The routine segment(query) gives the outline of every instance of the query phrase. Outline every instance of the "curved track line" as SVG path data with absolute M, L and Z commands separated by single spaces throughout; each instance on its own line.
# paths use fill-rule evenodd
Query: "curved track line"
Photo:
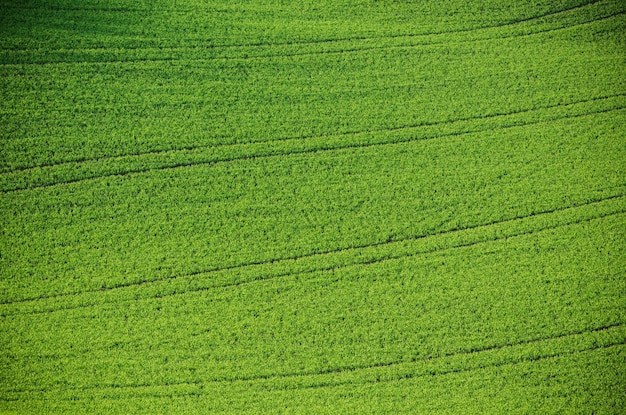
M 348 264 L 335 265 L 275 274 L 239 281 L 189 289 L 181 291 L 175 290 L 168 293 L 142 297 L 136 300 L 123 299 L 119 301 L 108 301 L 92 304 L 82 304 L 63 307 L 0 314 L 0 318 L 44 314 L 90 308 L 100 306 L 138 301 L 159 299 L 215 290 L 233 288 L 250 284 L 267 282 L 298 275 L 321 272 L 335 271 L 350 267 L 377 264 L 389 261 L 431 254 L 493 242 L 531 235 L 549 230 L 557 229 L 562 227 L 576 225 L 590 222 L 608 217 L 624 214 L 626 210 L 598 215 L 594 217 L 573 221 L 562 224 L 551 225 L 543 228 L 511 234 L 501 237 L 489 238 L 433 249 L 396 255 L 387 255 L 374 259 L 353 262 Z M 153 282 L 159 282 L 191 277 L 194 275 L 185 274 L 176 276 L 143 282 L 108 289 L 71 293 L 66 296 L 75 296 L 84 294 L 104 292 L 138 286 Z M 39 297 L 31 301 L 48 298 Z M 200 332 L 192 335 L 199 335 L 204 333 Z M 211 273 L 220 271 L 207 271 Z
M 50 183 L 39 184 L 34 186 L 0 190 L 0 194 L 9 194 L 91 181 L 109 177 L 122 177 L 132 175 L 148 173 L 154 171 L 163 171 L 204 165 L 208 166 L 239 161 L 246 161 L 305 154 L 311 154 L 335 151 L 366 148 L 440 139 L 460 136 L 462 135 L 504 130 L 519 127 L 523 127 L 562 120 L 578 118 L 626 109 L 624 106 L 584 113 L 528 122 L 524 122 L 492 128 L 469 130 L 427 137 L 398 139 L 395 140 L 362 144 L 354 144 L 330 146 L 323 146 L 295 151 L 289 151 L 271 150 L 265 153 L 249 155 L 242 155 L 234 157 L 202 161 L 185 162 L 154 167 L 144 167 L 117 173 L 108 173 Z M 379 131 L 373 131 L 370 133 L 391 132 L 424 127 L 429 125 L 395 127 Z M 318 136 L 316 138 L 354 135 L 362 133 L 347 133 L 338 135 Z M 503 117 L 507 115 L 491 115 L 475 119 L 483 119 Z M 451 122 L 441 122 L 442 125 Z
M 254 266 L 267 265 L 283 262 L 297 261 L 307 258 L 322 257 L 343 252 L 356 251 L 363 249 L 376 247 L 446 235 L 471 230 L 490 227 L 497 225 L 569 210 L 613 200 L 624 198 L 626 194 L 621 194 L 598 199 L 587 202 L 535 212 L 528 215 L 519 215 L 510 219 L 497 220 L 482 224 L 460 227 L 437 233 L 401 238 L 395 240 L 365 244 L 357 246 L 311 253 L 295 256 L 290 256 L 261 261 L 253 261 L 236 265 L 214 268 L 147 280 L 126 283 L 110 287 L 81 291 L 41 296 L 1 302 L 0 305 L 11 305 L 42 300 L 62 298 L 86 294 L 107 292 L 154 283 L 225 271 L 240 269 Z M 285 274 L 262 279 L 256 279 L 229 284 L 198 289 L 196 291 L 236 286 L 259 281 L 264 281 L 289 275 Z M 364 261 L 360 263 L 353 263 L 345 266 L 360 265 L 365 265 L 386 260 L 401 258 L 410 254 L 392 258 L 383 258 L 379 260 Z M 442 250 L 460 248 L 490 241 L 491 240 L 471 242 L 441 249 Z M 616 212 L 595 217 L 581 221 L 581 222 L 599 219 L 624 212 Z M 493 239 L 498 240 L 523 235 L 523 232 L 518 235 L 511 235 Z M 180 293 L 173 293 L 162 297 L 186 293 L 195 291 L 190 290 Z M 554 225 L 552 228 L 556 228 L 567 225 Z M 541 230 L 551 229 L 549 226 Z M 5 317 L 10 315 L 1 315 Z
M 626 14 L 626 11 L 621 11 L 588 21 L 550 29 L 539 30 L 534 32 L 476 39 L 472 39 L 449 41 L 436 41 L 399 45 L 372 46 L 357 48 L 347 48 L 338 50 L 322 51 L 315 51 L 285 54 L 275 54 L 244 56 L 219 56 L 196 58 L 151 58 L 107 60 L 108 61 L 94 60 L 58 61 L 38 61 L 19 63 L 0 63 L 0 67 L 23 66 L 28 66 L 35 65 L 39 66 L 56 65 L 67 65 L 128 64 L 146 62 L 205 62 L 217 60 L 246 60 L 276 58 L 285 58 L 301 56 L 328 55 L 351 53 L 375 50 L 398 49 L 406 49 L 439 45 L 498 40 L 549 33 L 573 28 L 603 21 L 615 17 Z M 412 36 L 404 35 L 409 38 Z M 418 37 L 423 35 L 415 35 Z
M 6 171 L 0 173 L 0 175 L 23 172 L 43 168 L 48 168 L 112 160 L 120 160 L 125 158 L 168 154 L 185 151 L 191 151 L 212 148 L 225 148 L 229 147 L 278 142 L 349 136 L 361 134 L 389 132 L 415 128 L 430 127 L 453 124 L 453 123 L 488 119 L 528 113 L 549 109 L 568 107 L 586 103 L 606 100 L 619 97 L 626 97 L 626 92 L 606 95 L 564 103 L 540 106 L 528 109 L 515 110 L 507 112 L 498 112 L 491 114 L 468 117 L 463 117 L 451 120 L 432 122 L 425 122 L 417 124 L 398 126 L 386 128 L 359 130 L 330 134 L 295 136 L 282 137 L 271 139 L 249 141 L 238 143 L 215 144 L 190 146 L 160 150 L 155 150 L 117 155 L 108 155 L 77 160 L 72 160 L 21 167 Z
M 421 255 L 427 255 L 440 252 L 525 236 L 562 227 L 576 225 L 626 213 L 626 211 L 619 211 L 561 224 L 547 226 L 543 228 L 511 234 L 501 237 L 483 239 L 449 246 L 397 255 L 385 255 L 378 258 L 348 263 L 287 272 L 257 277 L 245 280 L 194 288 L 181 291 L 175 290 L 168 293 L 142 297 L 135 300 L 123 299 L 119 301 L 105 301 L 98 303 L 73 305 L 20 312 L 12 312 L 0 314 L 0 318 L 44 314 L 90 308 L 110 304 L 119 304 L 128 302 L 159 299 L 196 293 L 237 287 L 255 283 L 262 283 L 298 275 L 321 272 L 335 271 L 354 266 L 364 266 L 382 263 L 388 261 L 414 257 Z M 183 274 L 162 278 L 103 289 L 75 292 L 47 297 L 39 297 L 8 303 L 0 303 L 2 305 L 20 304 L 26 302 L 33 302 L 39 300 L 77 296 L 86 294 L 107 292 L 154 283 L 192 277 L 196 275 L 223 271 L 215 270 L 192 274 Z M 192 335 L 199 335 L 204 332 L 200 332 Z
M 312 385 L 288 385 L 284 387 L 266 388 L 270 391 L 278 391 L 328 388 L 352 385 L 357 386 L 384 382 L 385 383 L 395 382 L 429 376 L 443 376 L 460 373 L 465 373 L 487 369 L 540 361 L 550 359 L 555 359 L 574 354 L 592 352 L 626 345 L 626 340 L 617 342 L 575 350 L 568 350 L 553 354 L 530 357 L 523 357 L 516 360 L 505 361 L 465 368 L 450 369 L 441 371 L 433 371 L 422 374 L 407 374 L 387 379 L 365 380 L 358 382 L 344 381 L 319 383 Z M 162 394 L 146 394 L 126 396 L 111 396 L 101 395 L 99 399 L 110 400 L 120 400 L 142 398 L 152 398 L 199 397 L 207 394 L 207 392 L 186 392 Z M 208 382 L 196 381 L 189 381 L 180 383 L 170 383 L 153 385 L 149 384 L 130 386 L 102 386 L 102 389 L 136 389 L 154 387 L 161 387 L 202 385 Z M 32 390 L 11 390 L 7 393 L 54 393 L 58 390 L 30 389 Z M 0 402 L 19 402 L 24 399 L 0 397 Z M 62 391 L 86 391 L 95 389 L 86 387 L 63 389 Z M 71 397 L 63 400 L 80 400 L 80 397 Z M 33 398 L 28 399 L 44 400 L 45 398 L 39 397 Z
M 191 49 L 217 49 L 259 47 L 294 46 L 313 45 L 317 44 L 328 43 L 363 41 L 387 39 L 423 37 L 455 34 L 514 26 L 519 24 L 567 13 L 580 9 L 586 8 L 603 2 L 603 0 L 591 0 L 575 6 L 555 11 L 551 11 L 541 14 L 498 24 L 459 29 L 447 31 L 439 31 L 420 33 L 411 33 L 373 36 L 355 36 L 339 38 L 298 40 L 294 41 L 270 42 L 236 43 L 232 44 L 187 46 L 182 45 L 158 47 L 159 46 L 147 47 L 128 47 L 108 46 L 85 48 L 63 48 L 47 49 L 48 51 L 59 52 L 92 51 L 106 50 L 112 48 L 123 50 L 161 50 L 166 49 L 170 50 Z M 21 48 L 19 49 L 4 49 L 5 51 L 16 52 L 28 52 L 32 49 Z M 119 9 L 122 11 L 141 11 L 141 9 Z M 68 9 L 74 11 L 83 11 L 80 9 Z M 29 10 L 39 10 L 36 8 L 29 8 Z M 145 11 L 153 13 L 153 9 Z M 193 39 L 200 42 L 203 39 Z M 209 42 L 212 39 L 204 39 Z M 180 13 L 186 13 L 189 11 L 184 11 Z M 91 9 L 84 11 L 91 11 Z M 169 11 L 165 9 L 162 11 Z
M 443 353 L 439 355 L 421 358 L 417 357 L 406 360 L 398 360 L 358 365 L 345 366 L 325 369 L 316 371 L 277 373 L 250 376 L 226 377 L 217 377 L 209 379 L 195 380 L 157 384 L 144 383 L 122 385 L 118 384 L 100 385 L 91 385 L 79 387 L 60 388 L 44 392 L 73 391 L 82 391 L 108 389 L 135 389 L 157 387 L 166 387 L 188 385 L 194 385 L 214 383 L 231 383 L 263 381 L 277 379 L 283 379 L 330 375 L 364 370 L 381 368 L 421 362 L 430 362 L 453 357 L 476 355 L 485 352 L 539 343 L 571 337 L 606 331 L 614 328 L 626 326 L 626 322 L 615 322 L 602 326 L 572 331 L 555 335 L 541 337 L 502 344 L 495 344 L 454 352 Z M 5 393 L 22 393 L 37 392 L 42 390 L 22 390 L 6 390 Z M 611 346 L 598 346 L 602 348 Z M 626 344 L 621 342 L 616 344 Z
M 443 376 L 453 374 L 470 372 L 492 368 L 538 361 L 557 358 L 572 354 L 588 352 L 616 347 L 626 345 L 626 340 L 620 342 L 612 343 L 605 345 L 591 347 L 579 350 L 565 351 L 554 354 L 531 357 L 524 357 L 516 360 L 506 361 L 466 368 L 451 369 L 440 371 L 432 371 L 426 374 L 407 374 L 397 377 L 389 379 L 366 380 L 361 382 L 354 382 L 346 381 L 322 383 L 314 385 L 305 385 L 283 388 L 273 388 L 270 390 L 290 390 L 313 389 L 329 387 L 336 387 L 350 385 L 361 385 L 384 382 L 394 382 L 428 376 Z M 187 393 L 173 394 L 173 396 L 198 396 L 202 394 L 196 392 Z M 161 397 L 161 395 L 156 395 L 153 397 Z M 116 399 L 125 399 L 123 398 L 113 398 Z
M 512 234 L 499 238 L 490 238 L 434 249 L 396 255 L 386 255 L 379 258 L 343 264 L 308 269 L 256 277 L 251 279 L 189 289 L 181 291 L 175 290 L 169 293 L 153 295 L 132 300 L 128 299 L 122 299 L 118 301 L 106 301 L 89 304 L 82 304 L 37 310 L 32 310 L 21 312 L 12 312 L 0 314 L 0 318 L 5 318 L 19 316 L 29 316 L 84 309 L 89 309 L 94 307 L 138 301 L 152 300 L 222 289 L 232 288 L 250 284 L 267 282 L 298 275 L 321 272 L 335 271 L 354 266 L 364 266 L 381 263 L 388 261 L 414 257 L 420 255 L 427 255 L 440 252 L 525 236 L 562 227 L 576 225 L 626 213 L 626 211 L 619 211 L 581 220 L 569 222 L 564 224 L 547 226 L 543 228 Z M 56 298 L 123 289 L 128 287 L 189 277 L 193 276 L 186 274 L 161 279 L 148 281 L 127 286 L 115 287 L 109 289 L 70 293 L 66 295 L 51 297 L 38 297 L 31 300 Z M 203 331 L 192 335 L 202 335 Z
M 147 59 L 143 60 L 115 61 L 115 63 L 136 62 L 136 63 L 145 62 L 198 62 L 216 60 L 243 60 L 283 58 L 302 56 L 327 55 L 340 55 L 348 53 L 364 52 L 378 50 L 401 49 L 410 49 L 422 47 L 478 42 L 526 37 L 565 30 L 596 23 L 626 14 L 626 11 L 621 11 L 603 17 L 588 21 L 550 29 L 544 29 L 533 32 L 475 39 L 463 39 L 451 41 L 435 41 L 419 43 L 379 46 L 374 46 L 358 48 L 348 48 L 339 50 L 323 51 L 316 51 L 286 54 L 276 54 L 258 55 L 242 57 L 232 56 L 228 57 L 196 58 Z M 100 63 L 96 61 L 78 61 L 79 64 Z M 70 64 L 73 62 L 52 62 L 50 64 Z M 44 61 L 41 65 L 47 65 Z

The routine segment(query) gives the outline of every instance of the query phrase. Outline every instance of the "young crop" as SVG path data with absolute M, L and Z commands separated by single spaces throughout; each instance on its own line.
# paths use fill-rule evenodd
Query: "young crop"
M 625 7 L 619 2 L 438 2 L 302 1 L 298 2 L 34 0 L 0 3 L 0 219 L 0 413 L 373 413 L 620 413 L 624 406 L 626 335 L 623 276 L 626 193 L 624 130 L 626 112 Z

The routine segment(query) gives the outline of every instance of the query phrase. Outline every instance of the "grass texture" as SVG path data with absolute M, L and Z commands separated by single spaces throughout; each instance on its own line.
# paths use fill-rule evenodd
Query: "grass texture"
M 618 414 L 626 412 L 626 5 L 620 0 L 419 1 L 319 0 L 290 1 L 0 0 L 0 414 L 235 414 L 563 413 Z

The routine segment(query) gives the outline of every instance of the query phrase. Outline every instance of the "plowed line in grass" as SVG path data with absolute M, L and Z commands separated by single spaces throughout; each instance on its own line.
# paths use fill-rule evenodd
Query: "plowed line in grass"
M 381 367 L 386 367 L 406 363 L 414 363 L 422 361 L 428 361 L 452 357 L 472 355 L 495 350 L 499 350 L 507 348 L 521 346 L 569 337 L 573 337 L 591 333 L 600 332 L 619 327 L 625 326 L 626 322 L 617 322 L 594 328 L 568 332 L 552 336 L 547 336 L 500 345 L 493 345 L 452 353 L 447 353 L 436 357 L 421 359 L 416 358 L 406 361 L 397 361 L 367 365 L 342 368 L 341 370 L 336 370 L 319 373 L 322 374 L 358 370 Z
M 372 380 L 367 380 L 359 382 L 352 382 L 348 381 L 338 382 L 330 382 L 313 385 L 308 385 L 280 388 L 271 388 L 271 390 L 315 389 L 329 387 L 336 387 L 350 385 L 361 385 L 377 383 L 384 383 L 395 382 L 429 376 L 442 376 L 461 373 L 465 373 L 493 368 L 519 364 L 557 358 L 572 354 L 596 351 L 626 345 L 626 340 L 623 341 L 579 350 L 566 351 L 554 354 L 532 357 L 525 357 L 515 360 L 510 361 L 496 362 L 492 364 L 482 365 L 471 367 L 437 371 L 426 374 L 409 374 L 390 379 Z M 197 393 L 174 395 L 179 396 L 196 395 Z M 156 394 L 155 397 L 160 397 Z
M 338 50 L 318 51 L 284 54 L 274 54 L 247 56 L 243 57 L 235 56 L 210 57 L 198 58 L 186 58 L 140 59 L 124 61 L 115 61 L 111 63 L 167 62 L 197 62 L 215 60 L 242 60 L 265 59 L 298 57 L 299 56 L 332 55 L 338 55 L 379 50 L 402 49 L 409 49 L 432 46 L 457 44 L 497 40 L 526 37 L 565 30 L 596 23 L 626 14 L 626 11 L 621 11 L 596 19 L 589 21 L 556 28 L 539 30 L 529 33 L 516 34 L 493 37 L 488 37 L 476 39 L 467 39 L 451 41 L 436 41 L 420 43 L 363 47 L 357 48 L 349 48 Z M 78 64 L 101 63 L 108 63 L 105 61 L 79 61 Z M 71 64 L 74 62 L 52 62 L 48 64 Z M 40 65 L 45 65 L 49 63 L 44 62 Z
M 299 390 L 328 388 L 346 386 L 360 386 L 370 384 L 396 382 L 430 376 L 440 376 L 451 375 L 495 368 L 533 362 L 539 362 L 543 360 L 560 358 L 571 355 L 615 348 L 626 345 L 626 340 L 619 342 L 576 350 L 565 351 L 554 354 L 532 357 L 525 357 L 511 361 L 497 362 L 490 364 L 464 368 L 439 371 L 433 373 L 413 375 L 409 374 L 390 379 L 372 380 L 365 380 L 356 382 L 344 381 L 320 383 L 313 385 L 297 385 L 281 387 L 269 387 L 265 390 L 272 391 Z M 108 396 L 103 394 L 98 398 L 109 400 L 118 400 L 156 398 L 199 397 L 213 392 L 196 391 L 184 393 L 145 394 L 125 396 Z M 212 381 L 206 382 L 202 381 L 194 382 L 189 382 L 154 385 L 121 386 L 117 387 L 109 386 L 102 386 L 102 389 L 119 389 L 130 388 L 138 389 L 152 387 L 168 387 L 201 385 Z M 54 393 L 56 390 L 39 390 L 9 391 L 9 393 Z M 7 402 L 19 402 L 25 399 L 0 397 L 0 401 Z M 59 398 L 63 400 L 70 400 L 74 401 L 91 398 L 74 397 L 70 398 Z M 29 395 L 28 400 L 48 400 L 42 396 L 34 397 Z M 88 391 L 96 388 L 77 388 L 70 390 Z
M 261 375 L 233 377 L 228 378 L 218 377 L 210 379 L 154 384 L 147 383 L 122 385 L 118 384 L 98 385 L 91 385 L 79 387 L 58 388 L 41 391 L 41 389 L 32 390 L 24 389 L 5 390 L 4 393 L 20 393 L 39 392 L 50 393 L 62 391 L 81 391 L 111 389 L 138 389 L 154 387 L 166 387 L 215 383 L 231 383 L 264 381 L 278 379 L 300 378 L 356 372 L 369 369 L 375 369 L 422 362 L 426 363 L 454 357 L 477 355 L 485 352 L 502 350 L 509 348 L 542 343 L 547 341 L 579 336 L 606 331 L 614 328 L 626 326 L 626 322 L 616 322 L 607 325 L 548 336 L 539 337 L 532 339 L 459 351 L 460 352 L 450 352 L 435 356 L 366 364 L 338 367 L 315 371 L 283 373 L 277 373 Z M 471 368 L 443 371 L 433 374 L 438 375 L 483 369 L 494 365 L 488 365 Z M 539 356 L 532 358 L 524 358 L 517 361 L 500 363 L 499 365 L 512 364 L 558 356 L 562 353 L 553 355 Z M 626 340 L 618 343 L 589 348 L 585 350 L 572 351 L 572 353 L 592 350 L 619 345 L 626 344 Z M 400 380 L 404 378 L 419 377 L 433 375 L 432 372 L 413 376 L 405 376 L 398 379 L 389 380 Z M 323 386 L 334 386 L 330 383 Z
M 405 238 L 389 241 L 366 244 L 359 246 L 306 254 L 298 256 L 286 257 L 265 261 L 260 261 L 175 275 L 162 278 L 127 283 L 105 288 L 41 296 L 2 302 L 0 305 L 11 305 L 50 299 L 56 299 L 87 294 L 96 294 L 161 282 L 238 269 L 257 266 L 296 261 L 308 258 L 323 257 L 344 252 L 359 250 L 447 235 L 509 223 L 544 215 L 570 210 L 607 201 L 620 199 L 626 196 L 621 194 L 579 204 L 536 212 L 531 214 L 483 224 L 463 227 L 433 234 Z M 526 231 L 500 237 L 488 238 L 435 249 L 427 251 L 394 256 L 388 255 L 381 258 L 362 261 L 357 261 L 344 265 L 336 265 L 299 272 L 288 272 L 263 278 L 257 278 L 195 289 L 169 293 L 165 295 L 149 297 L 150 298 L 161 298 L 222 288 L 234 287 L 255 282 L 261 282 L 309 272 L 318 272 L 358 265 L 367 265 L 410 256 L 434 253 L 440 251 L 465 247 L 483 243 L 516 237 L 556 228 L 600 219 L 610 216 L 625 213 L 620 211 L 562 224 L 558 224 L 538 229 Z M 28 313 L 7 313 L 0 315 L 0 317 L 4 318 L 16 315 L 37 314 L 90 307 L 94 305 L 90 304 L 53 309 L 39 310 Z
M 540 106 L 528 109 L 523 109 L 469 117 L 463 117 L 451 120 L 432 122 L 425 122 L 417 124 L 411 124 L 386 128 L 360 130 L 331 134 L 296 136 L 284 137 L 267 140 L 259 140 L 236 143 L 191 146 L 162 150 L 157 150 L 125 154 L 87 158 L 78 160 L 21 167 L 0 173 L 2 175 L 44 168 L 50 168 L 71 165 L 78 165 L 89 162 L 97 162 L 109 160 L 119 160 L 130 157 L 138 157 L 150 155 L 158 155 L 169 154 L 184 151 L 191 151 L 212 148 L 225 148 L 237 146 L 288 141 L 305 140 L 349 136 L 363 134 L 370 134 L 399 131 L 410 129 L 448 125 L 460 122 L 484 120 L 523 114 L 552 109 L 561 108 L 587 103 L 607 100 L 612 98 L 625 97 L 626 93 L 618 93 L 564 103 Z
M 339 38 L 317 39 L 312 39 L 296 41 L 244 43 L 202 46 L 176 46 L 154 47 L 120 47 L 112 45 L 110 48 L 118 50 L 162 50 L 163 48 L 170 49 L 197 48 L 208 49 L 231 48 L 260 47 L 291 46 L 298 46 L 311 45 L 323 43 L 330 43 L 355 41 L 390 39 L 406 37 L 424 37 L 438 35 L 445 35 L 471 32 L 481 30 L 502 28 L 512 26 L 531 21 L 567 13 L 594 5 L 602 2 L 602 0 L 591 0 L 578 5 L 560 10 L 545 13 L 500 24 L 482 26 L 446 31 L 440 31 L 412 34 L 401 34 L 374 36 L 359 36 Z M 187 13 L 191 10 L 183 11 L 179 9 L 166 9 L 160 10 L 148 9 L 144 10 L 140 9 L 82 9 L 78 8 L 66 9 L 58 9 L 11 7 L 11 9 L 23 10 L 84 11 L 144 12 L 151 13 L 160 11 L 165 12 Z M 95 51 L 108 49 L 110 47 L 92 47 L 90 48 L 67 48 L 47 49 L 53 51 Z M 4 49 L 5 51 L 18 52 L 27 52 L 31 49 L 23 49 Z M 204 39 L 209 42 L 212 39 Z
M 155 167 L 143 167 L 122 172 L 109 173 L 84 177 L 63 181 L 41 184 L 34 186 L 0 190 L 0 194 L 8 194 L 86 182 L 109 177 L 121 177 L 158 171 L 163 171 L 203 165 L 209 166 L 218 164 L 242 161 L 251 161 L 261 159 L 335 151 L 355 149 L 361 149 L 380 146 L 389 146 L 398 144 L 447 138 L 476 133 L 505 130 L 519 127 L 523 127 L 562 120 L 579 118 L 592 115 L 596 115 L 626 109 L 626 106 L 619 106 L 614 108 L 585 112 L 587 113 L 554 117 L 548 119 L 526 122 L 518 122 L 510 125 L 486 128 L 473 129 L 438 135 L 414 138 L 405 138 L 362 144 L 357 143 L 344 145 L 336 145 L 315 147 L 298 150 L 268 150 L 268 152 L 249 155 L 244 154 L 236 157 L 216 158 L 212 160 L 194 161 L 179 163 L 167 164 Z M 370 134 L 407 130 L 415 128 L 428 127 L 428 125 L 396 127 L 382 131 L 375 131 Z M 505 115 L 492 115 L 486 117 L 476 118 L 476 120 L 507 116 Z M 342 135 L 368 134 L 368 132 L 361 133 L 347 133 Z M 316 137 L 317 138 L 334 137 L 329 135 Z M 449 124 L 455 121 L 441 123 L 440 125 Z
M 110 64 L 129 64 L 145 62 L 197 62 L 219 60 L 243 60 L 285 58 L 304 56 L 327 55 L 340 55 L 350 53 L 363 52 L 375 50 L 404 49 L 452 44 L 466 43 L 526 37 L 565 30 L 596 23 L 626 14 L 626 11 L 620 11 L 588 21 L 567 25 L 561 27 L 539 30 L 528 33 L 506 35 L 473 39 L 462 39 L 451 41 L 434 41 L 418 43 L 398 44 L 347 48 L 335 50 L 310 51 L 306 52 L 236 56 L 209 56 L 193 58 L 178 58 L 174 57 L 154 58 L 142 58 L 110 60 L 87 60 L 65 61 L 40 61 L 17 63 L 0 63 L 0 67 L 62 65 L 87 65 Z M 405 35 L 405 37 L 417 37 L 423 35 Z
M 501 237 L 487 238 L 469 242 L 438 248 L 397 255 L 386 255 L 379 258 L 336 265 L 308 269 L 269 275 L 233 282 L 189 289 L 133 299 L 122 299 L 118 301 L 107 301 L 90 304 L 83 304 L 38 310 L 0 314 L 0 318 L 16 316 L 34 315 L 82 309 L 88 309 L 109 304 L 117 304 L 165 298 L 221 289 L 232 288 L 254 283 L 263 283 L 293 276 L 320 272 L 335 271 L 350 267 L 378 264 L 388 261 L 414 257 L 421 255 L 426 255 L 493 242 L 526 236 L 562 227 L 576 225 L 626 213 L 626 211 L 618 211 L 580 220 L 548 226 L 542 228 L 511 234 Z M 104 291 L 110 291 L 183 278 L 193 277 L 192 273 L 171 277 L 112 288 Z M 103 290 L 93 290 L 73 293 L 56 297 L 39 297 L 31 301 L 103 292 Z M 204 334 L 204 330 L 191 335 L 198 336 Z M 220 272 L 218 271 L 210 271 L 205 273 Z
M 567 226 L 576 225 L 626 213 L 626 211 L 618 211 L 567 223 L 548 226 L 523 232 L 510 234 L 505 236 L 478 240 L 435 249 L 399 255 L 389 255 L 380 258 L 351 263 L 346 265 L 330 266 L 297 273 L 287 273 L 275 275 L 265 278 L 259 278 L 217 285 L 200 289 L 178 292 L 173 294 L 153 297 L 154 298 L 160 298 L 175 295 L 180 295 L 188 293 L 223 288 L 230 288 L 257 282 L 263 282 L 303 273 L 337 270 L 352 266 L 376 264 L 392 260 L 414 257 L 420 255 L 426 255 L 445 251 L 449 250 L 462 248 L 503 240 L 535 234 L 548 230 L 556 229 Z M 479 226 L 486 228 L 508 222 L 504 221 L 491 224 Z M 448 232 L 443 234 L 437 234 L 431 236 L 439 236 L 449 234 Z M 524 218 L 530 218 L 537 215 L 531 215 Z M 391 241 L 390 243 L 397 243 L 402 241 Z M 463 231 L 453 231 L 449 233 L 462 232 Z

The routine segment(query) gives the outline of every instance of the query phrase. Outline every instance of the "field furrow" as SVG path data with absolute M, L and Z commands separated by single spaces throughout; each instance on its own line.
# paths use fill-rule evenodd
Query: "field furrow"
M 626 381 L 626 5 L 620 0 L 419 1 L 317 0 L 211 0 L 0 0 L 0 414 L 241 414 L 624 413 Z

